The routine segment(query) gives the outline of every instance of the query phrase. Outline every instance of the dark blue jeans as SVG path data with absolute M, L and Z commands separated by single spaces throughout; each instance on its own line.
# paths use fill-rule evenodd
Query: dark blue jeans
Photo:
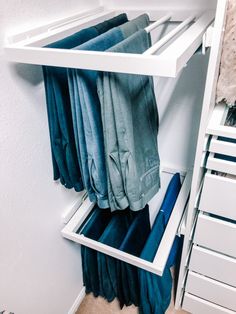
M 140 256 L 141 253 L 151 231 L 149 215 L 149 206 L 147 205 L 144 209 L 134 213 L 134 218 L 124 239 L 119 249 L 127 253 L 131 254 L 135 256 Z M 118 287 L 117 292 L 121 307 L 124 305 L 128 306 L 132 304 L 139 306 L 140 302 L 140 292 L 138 274 L 138 268 L 127 263 L 117 260 L 117 275 Z
M 43 71 L 45 86 L 47 106 L 49 126 L 52 156 L 54 176 L 54 180 L 60 179 L 61 182 L 65 187 L 70 188 L 74 187 L 76 191 L 81 191 L 84 187 L 84 181 L 81 175 L 81 159 L 76 149 L 70 100 L 68 83 L 67 78 L 67 70 L 63 68 L 44 66 Z M 127 21 L 127 16 L 124 14 L 89 28 L 83 30 L 75 34 L 57 42 L 49 45 L 46 47 L 57 48 L 64 48 L 69 49 L 85 42 L 97 36 L 102 32 L 106 31 L 111 28 L 119 25 Z
M 159 276 L 143 270 L 139 269 L 140 297 L 140 313 L 145 314 L 164 314 L 169 305 L 171 298 L 172 282 L 172 278 L 170 270 L 170 267 L 174 264 L 177 253 L 178 246 L 175 244 L 172 249 L 171 257 L 168 261 L 162 276 Z M 175 174 L 170 182 L 159 212 L 156 218 L 150 235 L 140 256 L 142 258 L 148 261 L 153 261 L 165 230 L 165 229 L 181 188 L 180 176 L 179 174 Z
M 118 280 L 119 274 L 117 274 L 117 262 L 114 258 L 98 252 L 97 257 L 98 266 L 98 270 L 100 285 L 100 290 L 101 296 L 108 300 L 108 303 L 112 301 L 117 297 L 118 293 Z M 115 248 L 120 249 L 119 248 L 127 233 L 133 218 L 129 210 L 125 211 L 116 213 L 117 212 L 113 213 L 113 217 L 104 232 L 102 236 L 100 237 L 99 242 L 103 243 Z
M 86 289 L 86 293 L 92 292 L 96 297 L 100 295 L 99 284 L 98 268 L 97 261 L 97 251 L 81 245 L 81 255 L 82 261 L 83 279 L 84 285 Z M 94 240 L 98 240 L 101 236 L 106 228 L 108 224 L 111 219 L 111 212 L 108 210 L 104 210 L 97 207 L 92 214 L 92 215 L 87 223 L 84 227 L 80 233 L 87 237 Z

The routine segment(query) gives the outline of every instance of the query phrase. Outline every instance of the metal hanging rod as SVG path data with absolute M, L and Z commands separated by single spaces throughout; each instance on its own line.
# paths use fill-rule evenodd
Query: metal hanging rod
M 188 18 L 175 28 L 165 36 L 161 39 L 149 49 L 145 52 L 143 53 L 146 55 L 150 55 L 154 54 L 154 53 L 168 42 L 190 23 L 193 21 L 195 17 L 193 16 Z
M 44 46 L 68 36 L 82 29 L 103 21 L 117 15 L 117 11 L 109 10 L 99 7 L 99 8 L 81 13 L 31 30 L 13 36 L 8 39 L 8 43 L 5 47 L 6 56 L 9 61 L 30 64 L 54 66 L 116 72 L 168 77 L 176 77 L 181 69 L 183 68 L 201 44 L 204 35 L 214 19 L 214 12 L 208 11 L 201 15 L 199 12 L 189 16 L 179 25 L 156 43 L 143 54 L 115 53 L 109 52 L 86 51 L 62 49 L 44 48 Z M 147 27 L 145 31 L 150 32 L 167 21 L 173 21 L 176 13 L 172 12 L 159 17 L 156 22 Z M 159 55 L 154 55 L 158 49 L 166 44 L 170 45 Z M 136 15 L 144 13 L 146 11 L 135 11 L 124 10 L 127 14 Z M 159 15 L 156 10 L 149 10 L 148 14 L 153 17 Z M 186 12 L 182 12 L 182 16 L 186 16 Z M 174 42 L 169 42 L 175 37 Z M 180 11 L 176 12 L 180 17 Z M 188 26 L 188 30 L 182 30 Z M 192 25 L 188 25 L 192 22 Z

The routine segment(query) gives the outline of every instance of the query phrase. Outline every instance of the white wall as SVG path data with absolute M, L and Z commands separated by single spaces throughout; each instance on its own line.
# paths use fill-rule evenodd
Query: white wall
M 61 216 L 64 211 L 72 205 L 77 196 L 75 192 L 67 190 L 53 182 L 48 130 L 44 91 L 42 80 L 41 68 L 27 65 L 9 64 L 4 60 L 3 47 L 3 36 L 7 33 L 13 33 L 57 18 L 75 13 L 97 2 L 96 0 L 61 0 L 12 0 L 8 1 L 0 0 L 0 7 L 0 170 L 0 311 L 4 309 L 19 314 L 66 314 L 82 287 L 79 247 L 62 238 L 60 232 L 62 228 Z

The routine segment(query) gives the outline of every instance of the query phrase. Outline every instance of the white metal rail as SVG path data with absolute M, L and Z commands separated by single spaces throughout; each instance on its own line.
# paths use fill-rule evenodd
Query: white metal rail
M 176 77 L 180 71 L 186 64 L 197 49 L 202 44 L 202 39 L 208 28 L 214 20 L 214 12 L 208 11 L 199 16 L 200 13 L 186 17 L 179 26 L 162 38 L 143 54 L 135 54 L 106 52 L 86 51 L 62 49 L 43 48 L 43 46 L 68 36 L 82 29 L 103 21 L 117 15 L 117 12 L 98 7 L 99 8 L 81 13 L 28 31 L 9 37 L 5 49 L 6 56 L 9 61 L 31 64 L 44 65 L 95 70 L 127 73 L 169 77 Z M 175 21 L 175 12 L 170 13 L 166 14 L 161 17 L 147 28 L 148 33 L 168 20 Z M 160 47 L 169 42 L 168 47 L 158 55 L 154 55 Z M 195 22 L 185 31 L 179 35 L 183 28 L 188 26 L 193 21 Z M 150 16 L 159 16 L 155 11 L 149 11 Z M 137 11 L 136 14 L 141 14 L 145 11 Z M 171 44 L 170 39 L 177 37 Z M 129 15 L 129 9 L 124 11 Z M 187 15 L 182 12 L 182 17 Z M 180 11 L 176 14 L 180 17 Z

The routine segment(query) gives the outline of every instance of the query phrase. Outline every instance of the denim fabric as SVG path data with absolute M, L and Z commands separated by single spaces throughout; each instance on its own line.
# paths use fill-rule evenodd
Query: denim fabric
M 104 33 L 114 27 L 116 27 L 128 21 L 127 16 L 125 13 L 117 16 L 108 20 L 106 20 L 98 24 L 88 28 L 80 30 L 80 31 L 67 37 L 48 45 L 45 47 L 56 48 L 71 49 L 78 45 L 87 41 L 99 35 L 100 34 Z
M 124 24 L 120 26 L 120 28 L 123 34 L 124 38 L 127 38 L 132 35 L 136 32 L 147 27 L 150 23 L 150 22 L 149 18 L 147 14 L 143 14 L 141 15 L 127 23 Z
M 171 299 L 172 279 L 170 268 L 171 264 L 175 263 L 172 259 L 166 266 L 164 272 L 162 276 L 158 276 L 146 271 L 139 269 L 140 295 L 140 313 L 145 314 L 164 314 L 169 305 Z M 142 258 L 148 261 L 153 261 L 155 255 L 160 243 L 170 216 L 173 209 L 179 193 L 181 188 L 180 176 L 179 174 L 175 174 L 170 182 L 167 190 L 162 204 L 159 212 L 156 218 L 150 235 L 140 256 Z
M 97 256 L 98 268 L 99 279 L 100 285 L 100 295 L 106 299 L 110 302 L 114 300 L 117 296 L 118 292 L 117 291 L 118 288 L 117 283 L 117 279 L 119 275 L 116 268 L 117 262 L 114 258 L 98 252 Z M 132 216 L 129 210 L 124 210 L 126 211 L 116 213 L 116 211 L 113 215 L 113 217 L 102 235 L 98 241 L 102 243 L 118 249 L 126 235 L 130 226 L 132 220 Z
M 98 268 L 97 263 L 97 252 L 94 250 L 87 247 L 81 246 L 82 267 L 83 273 L 83 281 L 86 289 L 86 293 L 92 292 L 96 297 L 100 295 L 99 286 Z M 84 227 L 81 233 L 82 234 L 87 237 L 94 240 L 98 240 L 100 238 L 108 224 L 111 219 L 111 212 L 108 210 L 103 210 L 97 207 L 94 211 L 92 215 L 87 223 Z
M 63 68 L 44 66 L 43 71 L 45 86 L 47 106 L 49 126 L 51 146 L 52 157 L 54 176 L 54 180 L 60 179 L 61 182 L 65 187 L 70 188 L 74 187 L 76 191 L 81 191 L 84 187 L 84 183 L 81 177 L 80 169 L 81 159 L 76 150 L 73 125 L 67 77 L 67 70 Z M 103 23 L 101 23 L 96 26 L 85 29 L 75 34 L 57 42 L 51 44 L 46 47 L 54 48 L 71 48 L 99 35 L 101 31 L 107 31 L 109 28 L 117 26 L 127 21 L 127 15 L 123 14 Z
M 108 175 L 112 186 L 116 186 L 117 191 L 118 179 L 116 178 L 122 177 L 123 181 L 126 198 L 122 199 L 114 192 L 115 203 L 127 205 L 126 201 L 128 198 L 128 204 L 131 210 L 139 210 L 143 208 L 158 191 L 160 186 L 159 171 L 159 157 L 157 144 L 158 118 L 157 107 L 154 92 L 152 78 L 147 76 L 115 73 L 101 73 L 98 79 L 98 92 L 101 102 L 106 153 L 108 168 Z M 114 52 L 136 53 L 141 54 L 150 47 L 150 36 L 144 30 L 140 30 L 122 42 L 108 50 Z M 110 207 L 114 206 L 111 201 Z
M 69 98 L 69 94 L 67 86 L 67 80 L 65 74 L 66 73 L 64 69 L 48 67 L 43 67 L 44 80 L 45 84 L 47 105 L 49 126 L 50 131 L 51 147 L 54 170 L 54 179 L 56 180 L 60 178 L 61 183 L 67 188 L 74 188 L 77 192 L 84 189 L 79 166 L 79 162 L 76 151 L 74 139 L 74 135 L 71 112 Z
M 97 84 L 98 93 L 101 105 L 101 109 L 103 126 L 104 138 L 105 152 L 107 171 L 108 191 L 109 203 L 111 210 L 118 210 L 127 208 L 129 204 L 128 200 L 126 196 L 123 179 L 120 172 L 116 171 L 116 165 L 120 165 L 119 154 L 117 150 L 118 145 L 117 138 L 117 134 L 115 126 L 114 112 L 111 101 L 109 102 L 111 98 L 109 81 L 106 80 L 105 79 L 102 86 L 100 77 L 98 77 Z M 129 22 L 124 24 L 120 28 L 125 38 L 130 36 L 137 31 L 144 28 L 149 25 L 150 22 L 148 16 L 144 14 Z M 106 107 L 103 106 L 105 99 L 108 99 L 108 106 Z M 114 173 L 115 171 L 116 176 L 113 176 L 113 180 L 110 180 L 110 173 Z
M 68 77 L 71 95 L 71 99 L 72 107 L 75 108 L 73 112 L 76 116 L 74 119 L 78 128 L 77 141 L 80 142 L 80 138 L 82 138 L 83 145 L 79 145 L 83 171 L 87 169 L 86 176 L 90 178 L 90 183 L 93 189 L 92 197 L 95 193 L 98 205 L 102 208 L 106 208 L 109 207 L 108 200 L 108 187 L 105 160 L 103 131 L 101 116 L 101 111 L 99 99 L 97 93 L 97 86 L 96 84 L 98 73 L 97 71 L 74 69 L 68 69 Z M 75 48 L 79 50 L 87 50 L 104 51 L 123 40 L 124 36 L 122 32 L 123 25 L 115 28 Z M 125 24 L 126 34 L 129 30 L 129 26 L 134 31 L 138 29 L 138 23 L 144 25 L 144 20 L 147 21 L 147 16 L 146 15 Z M 90 199 L 91 199 L 90 192 L 88 192 Z M 84 159 L 87 155 L 89 159 Z
M 148 205 L 142 210 L 137 212 L 124 240 L 123 241 L 119 249 L 127 253 L 131 254 L 135 256 L 140 256 L 140 255 L 150 233 L 151 229 L 150 225 L 149 212 L 149 206 Z M 138 271 L 137 267 L 131 265 L 117 260 L 117 274 L 119 274 L 117 279 L 118 283 L 118 298 L 122 307 L 124 305 L 128 306 L 132 304 L 139 306 L 140 302 L 140 293 L 138 275 Z

